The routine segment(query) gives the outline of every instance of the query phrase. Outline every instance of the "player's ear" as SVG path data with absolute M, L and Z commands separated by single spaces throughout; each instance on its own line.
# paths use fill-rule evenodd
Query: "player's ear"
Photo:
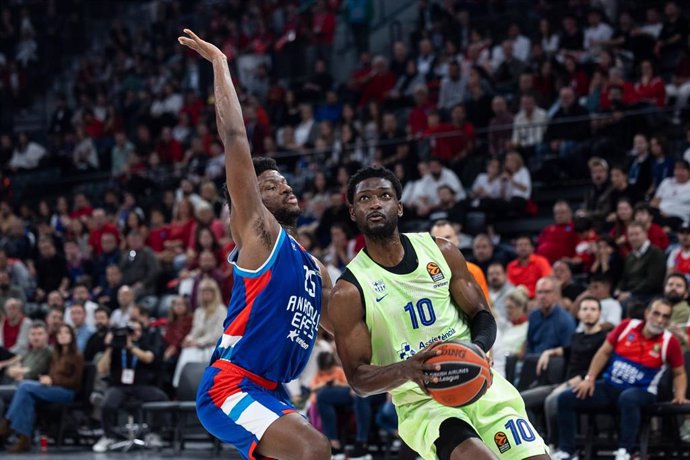
M 348 210 L 350 218 L 353 222 L 356 222 L 354 208 L 352 205 L 348 205 Z
M 403 206 L 401 202 L 399 202 L 397 203 L 398 209 L 398 217 L 402 217 L 403 215 Z

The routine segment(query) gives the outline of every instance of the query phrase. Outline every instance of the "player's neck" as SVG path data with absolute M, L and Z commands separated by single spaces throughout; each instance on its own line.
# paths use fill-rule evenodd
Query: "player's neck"
M 373 238 L 369 236 L 365 236 L 365 242 L 367 253 L 372 260 L 385 267 L 393 267 L 399 264 L 403 259 L 405 255 L 405 251 L 401 239 L 399 232 L 396 230 L 390 237 L 380 238 Z

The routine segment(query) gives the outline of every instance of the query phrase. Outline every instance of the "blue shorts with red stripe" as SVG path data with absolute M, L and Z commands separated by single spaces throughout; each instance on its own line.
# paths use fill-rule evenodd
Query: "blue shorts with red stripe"
M 270 425 L 283 415 L 297 411 L 290 401 L 288 394 L 282 384 L 271 382 L 225 360 L 218 360 L 207 368 L 199 386 L 197 394 L 197 416 L 208 432 L 223 442 L 231 444 L 239 451 L 244 459 L 255 460 L 266 458 L 253 452 Z

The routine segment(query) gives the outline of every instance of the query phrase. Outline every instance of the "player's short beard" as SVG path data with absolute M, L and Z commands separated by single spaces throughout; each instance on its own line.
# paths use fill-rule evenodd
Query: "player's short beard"
M 372 240 L 384 241 L 390 238 L 394 234 L 397 227 L 397 219 L 390 220 L 386 219 L 383 224 L 384 225 L 377 226 L 373 228 L 369 227 L 365 224 L 359 227 L 360 231 L 368 238 Z
M 301 214 L 301 210 L 298 208 L 294 208 L 280 207 L 272 212 L 274 216 L 281 226 L 285 227 L 292 228 L 296 227 L 297 221 Z

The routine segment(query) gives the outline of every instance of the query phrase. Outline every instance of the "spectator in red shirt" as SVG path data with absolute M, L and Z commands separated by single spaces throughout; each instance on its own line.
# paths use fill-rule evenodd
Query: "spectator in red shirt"
M 120 237 L 118 229 L 115 225 L 107 221 L 105 211 L 101 208 L 97 208 L 92 213 L 90 225 L 91 228 L 89 234 L 88 243 L 92 250 L 94 256 L 100 256 L 102 253 L 101 239 L 102 235 L 107 233 L 114 235 L 119 245 Z
M 145 245 L 152 249 L 157 256 L 164 251 L 166 242 L 170 236 L 170 229 L 169 225 L 165 223 L 165 217 L 162 211 L 157 208 L 153 208 L 150 212 L 150 228 Z
M 328 9 L 325 0 L 317 0 L 314 5 L 312 12 L 311 24 L 312 42 L 316 46 L 317 56 L 328 63 L 330 63 L 336 23 L 336 17 L 334 13 Z
M 185 156 L 181 144 L 173 136 L 171 127 L 163 127 L 161 134 L 161 138 L 157 144 L 155 150 L 158 155 L 161 164 L 166 165 L 174 165 L 181 162 Z
M 569 460 L 575 453 L 575 439 L 577 420 L 576 409 L 590 409 L 616 407 L 620 413 L 619 449 L 615 454 L 615 459 L 630 459 L 639 431 L 642 408 L 657 401 L 660 377 L 667 367 L 673 371 L 673 404 L 687 404 L 686 394 L 687 378 L 684 368 L 683 352 L 677 339 L 666 329 L 670 323 L 672 307 L 667 301 L 660 299 L 650 303 L 645 312 L 644 320 L 633 319 L 624 321 L 611 331 L 593 358 L 585 378 L 571 391 L 565 391 L 558 397 L 558 424 L 561 451 L 555 453 L 554 458 Z
M 428 139 L 430 146 L 432 156 L 436 157 L 446 164 L 451 162 L 456 152 L 452 147 L 448 133 L 452 132 L 453 128 L 447 123 L 441 122 L 441 118 L 439 112 L 435 109 L 431 109 L 427 116 L 427 128 L 423 131 L 423 136 Z
M 78 193 L 74 195 L 74 203 L 73 210 L 70 214 L 70 218 L 75 219 L 81 219 L 86 218 L 91 216 L 93 212 L 93 209 L 89 201 L 84 193 Z
M 550 225 L 543 229 L 537 240 L 537 254 L 545 257 L 552 264 L 559 260 L 564 258 L 571 259 L 575 256 L 575 250 L 577 239 L 577 235 L 574 228 L 572 218 L 572 211 L 568 203 L 564 201 L 557 201 L 553 208 L 554 224 Z
M 475 128 L 473 124 L 466 119 L 467 113 L 466 109 L 464 105 L 458 104 L 453 107 L 451 111 L 451 121 L 450 126 L 455 135 L 448 139 L 453 153 L 453 159 L 451 165 L 466 158 L 472 151 L 475 139 Z
M 666 96 L 665 86 L 663 80 L 654 74 L 654 70 L 651 61 L 647 60 L 643 60 L 640 65 L 640 78 L 634 85 L 636 93 L 640 101 L 655 105 L 662 109 L 665 106 Z
M 536 283 L 540 278 L 551 275 L 552 269 L 548 260 L 544 257 L 534 253 L 534 247 L 529 236 L 521 236 L 516 239 L 515 246 L 518 257 L 507 265 L 507 270 L 508 280 L 515 286 L 522 285 L 526 287 L 529 293 L 529 298 L 534 298 L 535 294 Z
M 651 211 L 651 206 L 645 202 L 640 202 L 635 205 L 634 210 L 634 221 L 642 224 L 648 235 L 651 244 L 665 251 L 669 245 L 669 240 L 667 235 L 664 231 L 661 226 L 653 222 L 653 215 Z
M 384 57 L 380 55 L 373 58 L 372 69 L 370 73 L 366 78 L 362 86 L 362 94 L 359 103 L 360 106 L 364 106 L 371 101 L 383 102 L 385 97 L 396 84 L 396 77 L 388 68 L 388 60 Z
M 619 88 L 622 93 L 622 97 L 621 101 L 625 107 L 638 102 L 638 95 L 634 86 L 631 82 L 624 80 L 622 71 L 618 68 L 612 68 L 609 72 L 609 78 L 604 89 L 601 93 L 600 102 L 600 110 L 605 111 L 610 109 L 612 105 L 612 101 L 609 93 L 612 88 Z
M 417 136 L 422 134 L 428 126 L 427 114 L 433 109 L 433 104 L 429 101 L 428 94 L 428 88 L 424 85 L 418 85 L 414 91 L 414 95 L 415 107 L 410 112 L 408 116 L 408 129 L 411 134 Z
M 190 90 L 186 93 L 185 98 L 184 105 L 180 111 L 180 115 L 184 113 L 188 115 L 192 125 L 195 126 L 199 123 L 202 113 L 204 109 L 204 103 L 198 96 L 195 92 Z
M 6 300 L 4 307 L 4 316 L 0 310 L 0 346 L 12 353 L 18 355 L 23 355 L 28 351 L 29 345 L 29 332 L 31 320 L 24 316 L 22 302 L 18 299 L 10 298 Z

